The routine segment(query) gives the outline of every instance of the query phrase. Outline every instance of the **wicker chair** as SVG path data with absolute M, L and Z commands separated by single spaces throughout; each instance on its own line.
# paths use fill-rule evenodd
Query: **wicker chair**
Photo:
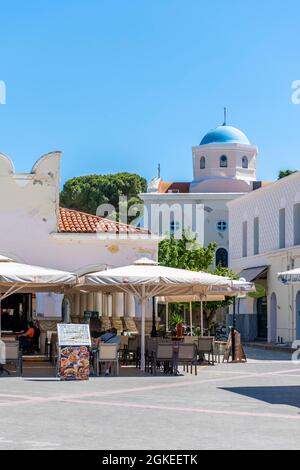
M 119 356 L 118 352 L 119 348 L 119 345 L 114 343 L 108 344 L 101 344 L 100 342 L 99 347 L 99 351 L 98 349 L 99 354 L 98 358 L 99 364 L 104 363 L 113 363 L 114 365 L 114 375 L 119 375 Z

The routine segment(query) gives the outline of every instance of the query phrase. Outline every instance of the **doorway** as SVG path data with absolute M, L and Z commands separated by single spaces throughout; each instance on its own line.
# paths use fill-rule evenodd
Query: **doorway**
M 274 292 L 271 296 L 270 303 L 270 339 L 269 337 L 270 342 L 275 343 L 277 342 L 277 297 L 275 293 Z
M 2 300 L 1 305 L 1 321 L 2 331 L 19 332 L 27 329 L 27 325 L 29 320 L 31 320 L 32 310 L 32 298 L 31 294 L 14 294 Z
M 296 298 L 296 339 L 299 340 L 300 340 L 300 291 L 298 291 Z
M 268 335 L 268 331 L 267 312 L 267 297 L 262 297 L 258 299 L 257 300 L 257 335 L 258 339 L 267 339 Z

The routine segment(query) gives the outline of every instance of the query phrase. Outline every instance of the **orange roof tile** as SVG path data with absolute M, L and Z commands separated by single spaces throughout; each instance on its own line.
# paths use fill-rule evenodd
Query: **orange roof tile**
M 189 193 L 190 187 L 190 183 L 174 183 L 160 182 L 158 190 L 159 193 L 177 192 L 180 193 Z
M 71 209 L 60 208 L 58 222 L 58 233 L 109 233 L 128 234 L 147 233 L 147 232 L 134 226 L 112 221 L 98 216 L 85 213 Z

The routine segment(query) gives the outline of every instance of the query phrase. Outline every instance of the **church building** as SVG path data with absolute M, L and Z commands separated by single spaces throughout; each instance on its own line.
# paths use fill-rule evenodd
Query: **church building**
M 196 235 L 199 242 L 205 246 L 214 241 L 217 245 L 215 264 L 219 265 L 228 266 L 229 254 L 229 224 L 227 203 L 259 188 L 263 185 L 256 176 L 258 148 L 250 142 L 246 135 L 240 129 L 224 124 L 209 132 L 203 137 L 199 145 L 192 147 L 192 157 L 193 179 L 189 182 L 167 182 L 159 175 L 150 181 L 147 193 L 140 194 L 145 205 L 144 226 L 149 229 L 151 233 L 163 236 L 172 234 L 180 238 L 183 231 L 189 231 Z

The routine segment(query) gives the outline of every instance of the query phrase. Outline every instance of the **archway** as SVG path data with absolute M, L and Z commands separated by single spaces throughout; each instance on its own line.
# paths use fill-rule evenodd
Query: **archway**
M 275 293 L 274 292 L 271 296 L 270 303 L 270 336 L 269 338 L 270 342 L 277 342 L 277 297 Z
M 267 316 L 267 297 L 262 297 L 257 299 L 257 334 L 258 338 L 263 339 L 267 339 L 268 335 Z
M 296 298 L 296 339 L 299 340 L 300 340 L 300 291 L 298 291 Z
M 216 266 L 228 267 L 228 251 L 224 248 L 219 248 L 216 252 Z

